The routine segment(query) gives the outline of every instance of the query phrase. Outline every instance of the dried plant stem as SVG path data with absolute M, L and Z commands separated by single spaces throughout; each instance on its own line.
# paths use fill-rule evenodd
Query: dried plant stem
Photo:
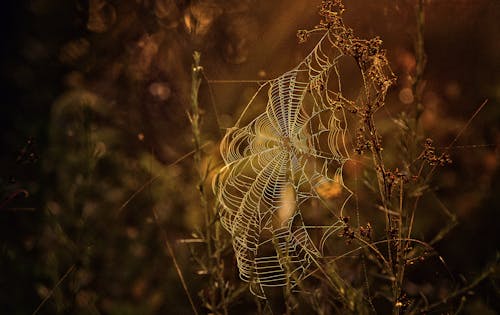
M 395 226 L 396 222 L 401 223 L 402 208 L 397 215 L 388 210 L 391 209 L 390 192 L 390 186 L 387 180 L 387 174 L 380 146 L 378 132 L 375 125 L 373 115 L 369 108 L 367 112 L 366 125 L 369 136 L 370 147 L 375 167 L 382 206 L 386 213 L 386 223 L 387 247 L 388 253 L 387 253 L 389 268 L 387 271 L 392 281 L 392 292 L 395 305 L 393 314 L 399 314 L 399 307 L 396 306 L 396 301 L 400 295 L 402 279 L 400 281 L 396 281 L 398 278 L 398 267 L 402 264 L 399 260 L 402 256 L 397 252 L 398 248 L 392 241 L 395 236 L 391 234 L 394 229 L 399 229 L 400 226 Z M 396 249 L 396 255 L 394 255 L 394 249 Z
M 425 313 L 440 306 L 449 302 L 449 301 L 465 295 L 472 289 L 474 288 L 491 275 L 495 273 L 499 263 L 499 255 L 497 255 L 496 259 L 490 266 L 486 267 L 484 271 L 477 277 L 468 285 L 456 291 L 449 295 L 445 299 L 436 302 L 425 307 L 420 310 L 419 309 L 420 313 Z
M 224 245 L 222 241 L 220 227 L 217 221 L 217 215 L 214 210 L 209 206 L 208 197 L 204 187 L 207 178 L 208 168 L 203 169 L 202 162 L 202 154 L 200 145 L 201 141 L 201 131 L 200 127 L 201 123 L 200 110 L 198 99 L 199 91 L 203 76 L 203 69 L 200 64 L 201 54 L 195 51 L 193 57 L 191 95 L 191 110 L 188 114 L 192 129 L 194 148 L 194 163 L 198 173 L 199 178 L 198 187 L 201 208 L 204 214 L 204 228 L 203 239 L 205 244 L 207 260 L 204 264 L 210 278 L 209 284 L 207 288 L 208 296 L 208 300 L 205 304 L 213 313 L 227 315 L 229 302 L 227 296 L 229 289 L 224 277 L 224 264 L 222 256 L 222 249 Z
M 168 239 L 167 233 L 166 233 L 165 229 L 160 229 L 162 235 L 163 241 L 172 260 L 176 271 L 179 277 L 182 286 L 187 296 L 194 314 L 198 315 L 198 313 L 195 305 L 190 293 L 189 292 L 188 287 L 176 258 L 175 253 Z M 152 210 L 155 221 L 158 226 L 159 222 L 157 214 L 154 208 Z
M 393 215 L 390 210 L 389 186 L 385 175 L 386 173 L 386 169 L 381 151 L 378 133 L 374 121 L 374 113 L 371 109 L 370 103 L 368 103 L 368 109 L 365 114 L 366 115 L 365 122 L 368 133 L 369 134 L 370 148 L 377 176 L 378 187 L 383 209 L 386 214 L 386 229 L 388 234 L 392 227 Z M 388 242 L 388 257 L 389 265 L 393 267 L 392 252 L 390 242 Z
M 403 229 L 405 228 L 403 225 L 403 218 L 405 214 L 403 205 L 404 197 L 404 182 L 400 177 L 399 181 L 400 185 L 399 190 L 400 191 L 399 198 L 399 217 L 397 220 L 398 224 L 397 229 L 398 237 L 396 248 L 396 276 L 394 287 L 395 287 L 394 297 L 397 299 L 400 297 L 403 285 L 406 263 L 406 247 L 409 242 L 403 239 Z M 393 314 L 400 314 L 401 302 L 397 301 L 393 309 Z
M 192 69 L 192 73 L 191 98 L 191 110 L 188 114 L 192 129 L 194 146 L 194 156 L 195 164 L 200 173 L 201 156 L 200 145 L 200 113 L 198 99 L 198 95 L 201 82 L 202 67 L 200 65 L 200 60 L 201 56 L 199 52 L 194 52 L 193 56 L 194 62 Z
M 449 220 L 447 225 L 436 234 L 436 236 L 428 243 L 432 246 L 444 238 L 454 227 L 458 225 L 458 221 L 457 216 L 448 209 L 438 197 L 434 194 L 433 194 L 439 207 Z
M 412 91 L 414 98 L 414 114 L 413 118 L 414 124 L 412 131 L 413 135 L 412 139 L 418 139 L 419 121 L 424 109 L 422 101 L 423 84 L 423 75 L 427 61 L 427 57 L 425 52 L 424 31 L 425 18 L 424 3 L 425 0 L 418 0 L 415 8 L 416 26 L 415 53 L 416 64 L 415 75 L 412 84 Z M 416 196 L 414 201 L 413 206 L 410 212 L 410 219 L 406 227 L 406 236 L 410 240 L 416 212 L 420 196 Z M 420 177 L 423 170 L 424 165 L 423 163 L 415 176 Z M 404 247 L 405 252 L 408 249 L 409 243 L 408 242 Z
M 410 246 L 411 232 L 413 228 L 415 214 L 419 197 L 417 197 L 414 203 L 410 214 L 406 213 L 406 207 L 404 207 L 404 181 L 402 177 L 399 177 L 399 212 L 398 225 L 394 227 L 397 231 L 397 236 L 399 240 L 396 246 L 396 261 L 395 280 L 393 284 L 393 295 L 395 302 L 393 309 L 393 315 L 399 315 L 404 304 L 400 300 L 402 293 L 408 250 Z M 424 110 L 422 99 L 422 93 L 425 83 L 423 80 L 423 76 L 427 60 L 424 43 L 424 27 L 425 21 L 424 0 L 417 0 L 415 16 L 416 16 L 416 27 L 415 52 L 416 64 L 415 75 L 412 84 L 412 90 L 414 97 L 414 112 L 412 134 L 414 139 L 418 139 L 419 125 L 420 118 Z M 388 235 L 388 237 L 393 237 L 393 235 Z

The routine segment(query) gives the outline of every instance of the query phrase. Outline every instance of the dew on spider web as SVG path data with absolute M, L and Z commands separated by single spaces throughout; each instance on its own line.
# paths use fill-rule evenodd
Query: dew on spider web
M 358 98 L 343 94 L 339 66 L 344 58 L 351 58 L 338 43 L 340 35 L 346 29 L 328 29 L 310 54 L 296 67 L 277 78 L 266 82 L 256 93 L 267 91 L 267 105 L 264 111 L 246 125 L 240 127 L 241 117 L 233 128 L 229 128 L 221 143 L 220 150 L 224 163 L 214 183 L 222 226 L 231 234 L 241 279 L 250 283 L 251 292 L 265 299 L 265 287 L 284 286 L 296 287 L 309 274 L 323 254 L 326 241 L 333 235 L 338 235 L 346 224 L 342 220 L 344 208 L 353 192 L 343 183 L 343 166 L 350 158 L 346 139 L 348 124 L 345 112 L 360 98 L 369 94 L 367 84 Z M 242 114 L 256 101 L 254 96 Z

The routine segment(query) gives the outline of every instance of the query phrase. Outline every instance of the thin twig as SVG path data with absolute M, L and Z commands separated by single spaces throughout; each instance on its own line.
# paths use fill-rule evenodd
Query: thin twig
M 178 275 L 183 288 L 188 298 L 192 308 L 194 315 L 198 315 L 198 313 L 196 307 L 192 298 L 190 294 L 185 280 L 176 258 L 175 253 L 169 241 L 167 236 L 167 232 L 162 228 L 160 228 L 161 234 L 165 245 L 169 254 L 173 261 L 174 265 L 175 268 Z M 152 210 L 156 224 L 160 226 L 159 220 L 156 212 L 153 206 Z
M 468 285 L 454 292 L 442 300 L 429 305 L 421 310 L 422 314 L 449 302 L 451 300 L 464 295 L 468 293 L 472 289 L 495 272 L 499 261 L 498 254 L 495 261 L 491 266 L 490 266 L 485 269 L 477 278 Z
M 32 315 L 36 315 L 44 305 L 52 296 L 55 291 L 62 283 L 76 268 L 76 264 L 72 264 L 65 273 L 58 281 L 55 285 L 47 295 L 40 303 L 37 307 L 32 314 Z
M 166 166 L 159 174 L 153 177 L 152 177 L 147 181 L 132 194 L 122 205 L 116 212 L 115 216 L 117 216 L 121 213 L 123 209 L 125 209 L 132 200 L 147 187 L 160 178 L 165 170 L 179 163 L 196 152 L 196 150 L 192 150 Z M 200 146 L 200 148 L 202 148 L 209 144 L 208 142 Z

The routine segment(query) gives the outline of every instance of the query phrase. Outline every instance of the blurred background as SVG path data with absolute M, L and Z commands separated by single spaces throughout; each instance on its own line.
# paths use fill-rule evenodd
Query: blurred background
M 0 231 L 0 314 L 32 314 L 47 296 L 38 314 L 190 314 L 190 306 L 162 240 L 162 230 L 168 235 L 194 299 L 207 282 L 203 275 L 197 275 L 188 247 L 175 241 L 187 238 L 202 225 L 202 215 L 192 157 L 193 143 L 189 119 L 192 53 L 199 50 L 205 77 L 199 94 L 202 111 L 202 139 L 205 162 L 219 163 L 218 143 L 227 128 L 232 126 L 257 88 L 255 81 L 271 79 L 295 66 L 306 55 L 310 46 L 297 44 L 296 31 L 317 25 L 319 1 L 209 0 L 22 0 L 1 2 L 1 38 Z M 443 206 L 456 216 L 459 224 L 435 246 L 459 284 L 475 278 L 495 257 L 499 245 L 500 195 L 499 167 L 500 121 L 500 4 L 497 0 L 429 0 L 425 2 L 424 44 L 427 57 L 422 94 L 424 108 L 420 127 L 441 151 L 464 129 L 449 152 L 454 163 L 439 170 L 431 188 L 439 198 L 439 204 L 424 200 L 417 216 L 415 235 L 429 241 L 449 220 L 438 208 Z M 387 105 L 377 118 L 385 143 L 395 142 L 394 119 L 401 111 L 411 111 L 414 98 L 410 87 L 416 64 L 414 43 L 417 35 L 414 0 L 346 0 L 345 22 L 362 38 L 381 37 L 398 83 L 390 90 Z M 476 287 L 464 309 L 464 314 L 499 314 L 498 273 Z M 398 157 L 389 148 L 385 153 L 389 163 L 397 167 Z M 465 129 L 466 124 L 483 101 L 489 101 Z M 251 303 L 242 301 L 248 314 L 254 314 Z M 433 283 L 419 283 L 439 291 Z M 369 217 L 372 210 L 368 207 L 362 215 Z M 158 223 L 154 220 L 152 208 L 157 213 Z M 254 107 L 248 115 L 262 110 Z

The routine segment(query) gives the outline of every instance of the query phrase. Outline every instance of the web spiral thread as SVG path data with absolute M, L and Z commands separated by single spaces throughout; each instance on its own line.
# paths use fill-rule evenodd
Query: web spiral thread
M 309 274 L 311 266 L 322 254 L 325 241 L 333 234 L 343 228 L 342 209 L 351 193 L 343 182 L 342 172 L 344 163 L 350 159 L 345 143 L 347 122 L 345 110 L 349 102 L 342 93 L 338 66 L 340 58 L 346 56 L 336 44 L 335 31 L 328 30 L 313 50 L 297 67 L 266 83 L 268 100 L 266 110 L 244 127 L 236 126 L 228 130 L 220 145 L 220 151 L 225 164 L 219 172 L 214 183 L 222 226 L 231 234 L 241 279 L 250 283 L 251 292 L 265 299 L 264 287 L 289 285 L 293 287 Z M 313 198 L 324 204 L 320 189 L 325 185 L 335 185 L 348 193 L 332 223 L 324 226 L 306 224 L 302 212 Z M 313 229 L 322 230 L 322 237 L 313 241 L 309 232 Z

